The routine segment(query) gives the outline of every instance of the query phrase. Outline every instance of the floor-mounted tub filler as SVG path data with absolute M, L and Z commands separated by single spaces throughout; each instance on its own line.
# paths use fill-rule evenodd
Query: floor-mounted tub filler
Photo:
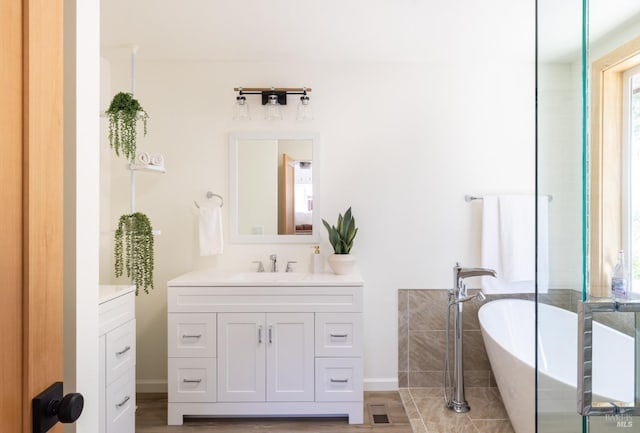
M 474 295 L 469 295 L 464 280 L 471 277 L 484 276 L 496 277 L 496 273 L 493 269 L 479 268 L 463 268 L 457 262 L 453 269 L 453 288 L 449 290 L 446 314 L 446 344 L 444 366 L 444 398 L 448 408 L 458 413 L 464 413 L 469 411 L 470 407 L 465 398 L 463 357 L 463 303 L 472 300 L 478 300 L 482 301 L 486 299 L 481 290 Z M 450 355 L 449 357 L 450 316 L 452 309 L 454 313 L 453 326 L 454 335 L 453 340 L 453 381 L 451 380 Z
M 490 302 L 482 306 L 479 311 L 479 320 L 486 349 L 499 390 L 509 417 L 516 433 L 533 433 L 535 429 L 535 337 L 536 333 L 535 302 L 513 299 L 504 299 Z M 538 400 L 539 423 L 562 423 L 555 431 L 573 432 L 581 430 L 581 418 L 577 413 L 577 315 L 567 310 L 538 303 L 538 393 L 542 396 Z M 634 384 L 633 353 L 634 349 L 633 338 L 594 321 L 593 385 L 594 401 L 634 401 Z

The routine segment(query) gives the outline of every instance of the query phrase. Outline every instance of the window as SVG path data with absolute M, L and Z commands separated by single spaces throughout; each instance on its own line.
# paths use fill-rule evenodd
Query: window
M 622 151 L 622 232 L 623 248 L 627 256 L 627 265 L 629 269 L 631 291 L 640 292 L 640 66 L 636 66 L 623 73 L 623 95 L 622 114 L 623 118 Z
M 590 85 L 589 154 L 589 286 L 591 296 L 608 296 L 610 292 L 610 277 L 619 249 L 625 249 L 628 266 L 632 272 L 632 287 L 640 293 L 640 186 L 638 176 L 640 169 L 639 145 L 640 135 L 640 95 L 636 89 L 640 88 L 640 78 L 632 78 L 640 75 L 640 37 L 620 47 L 591 64 Z M 628 115 L 625 122 L 625 111 Z

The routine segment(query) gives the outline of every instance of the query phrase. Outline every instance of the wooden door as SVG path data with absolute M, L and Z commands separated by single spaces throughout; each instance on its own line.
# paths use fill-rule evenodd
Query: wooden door
M 218 402 L 260 402 L 265 401 L 265 347 L 267 339 L 264 313 L 219 313 L 218 318 L 218 374 L 217 378 L 218 396 Z
M 267 363 L 266 367 L 267 385 L 267 401 L 293 402 L 298 401 L 314 401 L 314 313 L 267 313 Z
M 2 350 L 0 358 L 0 431 L 31 433 L 31 399 L 54 382 L 62 380 L 63 363 L 62 356 L 62 156 L 63 65 L 62 50 L 62 0 L 7 0 L 0 3 L 0 151 L 0 225 L 2 232 L 0 239 L 0 274 L 3 280 L 0 319 Z M 53 431 L 62 431 L 60 424 Z
M 295 234 L 295 210 L 294 203 L 295 181 L 295 162 L 290 156 L 283 152 L 282 171 L 282 192 L 281 209 L 280 211 L 282 223 L 282 227 L 279 234 Z

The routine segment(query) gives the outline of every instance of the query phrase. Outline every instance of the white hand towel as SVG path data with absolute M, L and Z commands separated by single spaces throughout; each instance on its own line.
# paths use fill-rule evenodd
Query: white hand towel
M 223 241 L 222 218 L 221 208 L 217 207 L 213 208 L 200 205 L 199 210 L 199 238 L 200 252 L 201 256 L 206 256 L 219 254 L 223 254 Z
M 148 165 L 149 164 L 151 160 L 150 155 L 146 152 L 139 152 L 137 156 L 137 162 L 140 164 L 144 165 Z
M 150 164 L 156 166 L 160 167 L 164 167 L 164 158 L 162 154 L 152 154 L 150 158 Z
M 482 266 L 496 270 L 498 278 L 483 277 L 483 287 L 487 293 L 533 293 L 535 289 L 535 200 L 533 195 L 524 196 L 485 196 L 483 201 Z M 538 240 L 538 293 L 546 293 L 548 289 L 548 197 L 539 197 Z

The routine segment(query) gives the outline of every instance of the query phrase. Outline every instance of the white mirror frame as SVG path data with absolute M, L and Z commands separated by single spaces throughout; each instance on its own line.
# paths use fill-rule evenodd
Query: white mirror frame
M 229 166 L 230 188 L 229 202 L 230 206 L 230 240 L 234 243 L 254 243 L 258 244 L 271 243 L 291 243 L 308 244 L 318 243 L 320 239 L 319 233 L 322 227 L 320 215 L 319 194 L 320 190 L 319 183 L 320 175 L 319 164 L 320 147 L 318 134 L 306 132 L 240 132 L 229 134 Z M 293 235 L 267 234 L 263 235 L 239 234 L 238 221 L 238 143 L 244 140 L 312 140 L 313 186 L 313 196 L 312 235 Z

